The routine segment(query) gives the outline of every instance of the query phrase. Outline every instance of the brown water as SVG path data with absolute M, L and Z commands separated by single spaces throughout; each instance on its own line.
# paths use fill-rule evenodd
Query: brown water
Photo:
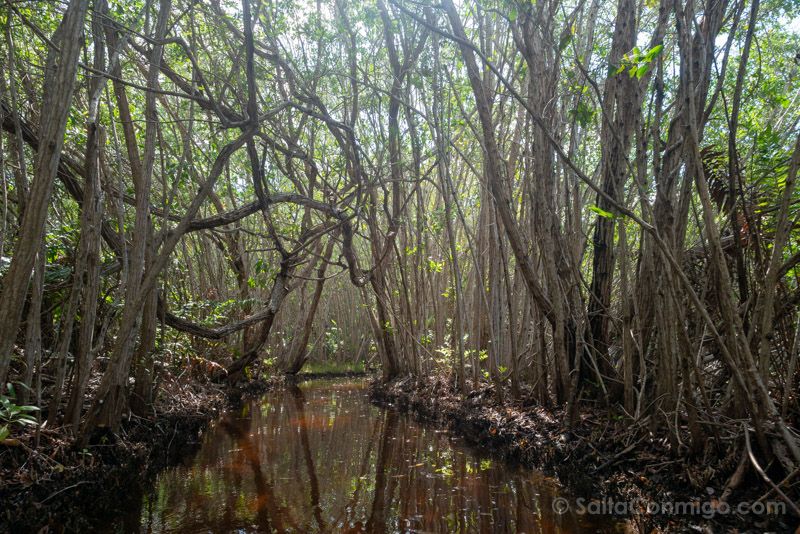
M 200 451 L 184 465 L 171 468 L 159 474 L 153 490 L 144 496 L 138 522 L 128 519 L 126 530 L 142 532 L 507 532 L 586 532 L 611 531 L 613 526 L 594 517 L 556 514 L 552 508 L 553 499 L 563 497 L 554 483 L 538 473 L 508 466 L 475 452 L 449 434 L 418 423 L 407 416 L 369 404 L 365 380 L 317 380 L 272 393 L 220 418 L 207 432 Z

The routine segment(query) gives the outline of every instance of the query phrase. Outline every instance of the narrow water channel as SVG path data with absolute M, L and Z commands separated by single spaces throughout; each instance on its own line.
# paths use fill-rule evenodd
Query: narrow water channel
M 128 510 L 126 530 L 137 532 L 525 532 L 586 532 L 613 531 L 615 526 L 598 518 L 553 512 L 553 500 L 562 496 L 554 483 L 538 473 L 506 465 L 470 449 L 453 436 L 414 421 L 411 417 L 372 405 L 368 398 L 367 383 L 361 379 L 313 380 L 265 395 L 222 417 L 206 432 L 200 451 L 184 464 L 163 471 L 136 510 Z

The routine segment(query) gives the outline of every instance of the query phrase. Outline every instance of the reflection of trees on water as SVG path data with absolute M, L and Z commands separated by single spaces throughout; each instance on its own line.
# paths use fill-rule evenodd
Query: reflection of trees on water
M 290 388 L 289 392 L 294 402 L 294 407 L 298 414 L 298 426 L 303 456 L 306 466 L 307 475 L 309 480 L 310 498 L 310 502 L 317 525 L 320 531 L 326 531 L 327 527 L 325 521 L 322 516 L 322 511 L 320 503 L 320 490 L 308 435 L 307 424 L 305 416 L 305 399 L 302 390 L 295 385 Z
M 397 417 L 396 413 L 392 411 L 385 411 L 383 419 L 383 426 L 375 471 L 375 488 L 369 518 L 366 523 L 367 531 L 372 532 L 386 532 L 386 520 L 387 500 L 393 492 L 388 486 L 394 481 L 392 476 L 387 481 L 387 470 L 391 470 L 393 464 L 395 443 L 399 442 L 396 437 Z
M 222 419 L 207 435 L 203 446 L 191 466 L 166 471 L 143 507 L 141 531 L 208 531 L 381 532 L 404 531 L 474 532 L 574 532 L 579 526 L 574 517 L 558 518 L 551 512 L 552 486 L 528 473 L 520 473 L 452 445 L 447 435 L 423 427 L 393 411 L 382 411 L 368 404 L 362 387 L 314 383 L 271 394 Z

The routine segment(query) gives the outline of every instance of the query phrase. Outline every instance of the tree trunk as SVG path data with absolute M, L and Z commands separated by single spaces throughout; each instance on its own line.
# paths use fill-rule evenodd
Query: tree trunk
M 326 247 L 324 255 L 316 274 L 315 289 L 310 301 L 309 306 L 302 324 L 300 332 L 296 334 L 291 346 L 290 353 L 285 370 L 286 374 L 293 375 L 299 373 L 307 359 L 307 348 L 311 333 L 315 316 L 323 291 L 325 280 L 325 275 L 333 250 L 334 240 L 330 239 Z
M 617 67 L 622 64 L 623 57 L 632 50 L 637 36 L 636 3 L 632 0 L 619 0 L 611 50 L 608 61 L 611 73 L 605 85 L 606 89 L 603 105 L 603 116 L 601 136 L 601 166 L 602 188 L 615 202 L 619 203 L 629 170 L 628 156 L 636 126 L 641 117 L 641 94 L 638 76 L 630 76 L 628 72 L 616 72 Z M 597 202 L 600 210 L 596 219 L 593 241 L 593 259 L 588 314 L 595 359 L 603 375 L 612 376 L 613 368 L 608 356 L 609 338 L 608 331 L 615 259 L 614 248 L 615 220 L 615 209 L 611 202 L 604 197 L 598 196 Z

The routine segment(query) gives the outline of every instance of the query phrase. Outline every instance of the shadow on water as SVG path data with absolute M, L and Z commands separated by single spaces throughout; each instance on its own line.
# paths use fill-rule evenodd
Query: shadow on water
M 139 500 L 139 506 L 123 511 L 121 530 L 128 532 L 540 532 L 608 532 L 621 528 L 598 517 L 554 513 L 551 502 L 561 496 L 553 482 L 535 472 L 502 464 L 473 451 L 448 434 L 417 423 L 408 416 L 370 405 L 364 380 L 342 379 L 313 381 L 271 393 L 220 419 L 210 428 L 197 455 L 159 475 L 153 488 Z

